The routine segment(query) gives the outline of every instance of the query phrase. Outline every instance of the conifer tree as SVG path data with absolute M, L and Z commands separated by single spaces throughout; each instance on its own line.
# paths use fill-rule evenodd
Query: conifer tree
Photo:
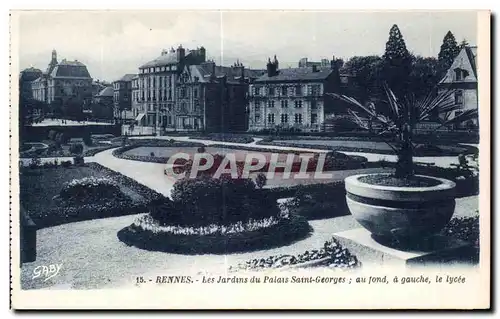
M 391 27 L 390 31 L 389 38 L 386 44 L 386 48 L 384 56 L 384 77 L 386 82 L 396 95 L 402 95 L 406 94 L 408 89 L 409 75 L 411 71 L 411 65 L 412 61 L 411 56 L 406 47 L 406 45 L 402 35 L 397 25 L 396 24 Z
M 460 50 L 460 48 L 453 34 L 449 30 L 443 40 L 443 42 L 440 48 L 440 51 L 438 55 L 438 59 L 441 67 L 441 72 L 446 72 L 446 70 L 450 68 L 454 60 L 458 54 Z

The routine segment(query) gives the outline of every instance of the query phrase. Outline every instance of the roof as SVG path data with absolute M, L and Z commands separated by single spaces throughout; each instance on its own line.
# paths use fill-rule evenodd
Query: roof
M 215 76 L 218 80 L 225 76 L 228 83 L 240 83 L 240 79 L 242 74 L 241 70 L 241 66 L 232 67 L 220 66 L 215 65 L 214 69 L 214 62 L 206 62 L 199 65 L 193 65 L 189 66 L 189 71 L 192 81 L 194 81 L 194 77 L 197 76 L 200 82 L 209 82 L 215 68 Z M 257 78 L 263 74 L 263 70 L 259 70 L 243 69 L 244 77 L 247 78 Z
M 68 61 L 64 60 L 55 66 L 50 75 L 53 77 L 63 77 L 84 78 L 91 78 L 86 66 L 82 63 L 78 61 Z
M 97 96 L 102 97 L 112 97 L 114 96 L 114 92 L 113 88 L 108 86 L 109 87 L 106 87 L 102 90 L 101 90 Z
M 300 68 L 293 68 L 283 69 L 279 70 L 277 75 L 269 77 L 267 72 L 263 75 L 255 80 L 255 82 L 282 82 L 305 81 L 317 81 L 324 80 L 332 74 L 333 70 L 330 68 L 317 68 L 317 72 L 313 72 L 313 68 L 302 67 Z
M 125 74 L 123 77 L 116 81 L 119 82 L 117 81 L 125 82 L 129 82 L 137 76 L 137 74 Z
M 472 67 L 474 74 L 476 77 L 477 79 L 477 46 L 467 46 L 466 48 L 465 46 L 466 53 L 468 57 Z
M 40 73 L 41 75 L 42 71 L 41 70 L 33 67 L 29 67 L 31 68 L 27 68 L 20 72 L 25 73 Z
M 158 57 L 151 61 L 150 61 L 143 65 L 139 67 L 140 69 L 144 68 L 169 65 L 179 63 L 179 61 L 177 58 L 177 52 L 175 51 L 164 51 L 164 53 Z M 190 52 L 186 52 L 186 56 L 191 53 Z

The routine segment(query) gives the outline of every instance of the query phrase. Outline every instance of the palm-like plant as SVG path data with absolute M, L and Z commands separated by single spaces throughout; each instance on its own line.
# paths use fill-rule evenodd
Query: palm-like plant
M 348 110 L 354 121 L 360 127 L 370 131 L 372 121 L 378 123 L 382 128 L 379 135 L 390 133 L 396 137 L 398 142 L 393 145 L 388 143 L 398 156 L 395 174 L 396 177 L 403 178 L 411 177 L 414 173 L 413 162 L 413 155 L 414 145 L 412 141 L 415 128 L 417 123 L 434 117 L 441 123 L 435 130 L 443 126 L 458 124 L 476 118 L 477 120 L 478 113 L 477 109 L 471 109 L 465 110 L 460 115 L 450 118 L 450 114 L 457 110 L 461 110 L 462 106 L 455 103 L 454 96 L 455 89 L 447 89 L 437 93 L 431 91 L 424 99 L 416 99 L 414 95 L 410 95 L 399 99 L 387 85 L 384 85 L 387 100 L 377 102 L 377 106 L 374 102 L 370 102 L 364 105 L 354 98 L 348 96 L 332 93 L 330 95 L 343 101 L 355 107 L 364 114 L 360 115 L 357 111 Z M 380 112 L 377 108 L 383 105 L 387 106 L 385 112 Z

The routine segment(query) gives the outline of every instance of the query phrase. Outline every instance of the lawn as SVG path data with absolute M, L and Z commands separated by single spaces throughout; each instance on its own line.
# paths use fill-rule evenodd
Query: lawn
M 177 153 L 186 153 L 190 155 L 190 159 L 194 157 L 194 154 L 198 152 L 198 147 L 160 147 L 141 146 L 125 151 L 122 155 L 139 156 L 150 156 L 153 152 L 155 157 L 159 157 L 168 158 Z M 207 146 L 205 149 L 206 153 L 223 155 L 230 154 L 235 154 L 236 161 L 244 161 L 248 153 L 249 154 L 254 154 L 258 153 L 264 155 L 268 162 L 271 157 L 272 152 L 260 151 L 254 151 L 231 148 L 213 147 Z M 277 158 L 281 161 L 285 161 L 287 157 L 287 154 L 280 152 Z M 300 160 L 297 156 L 295 160 Z
M 302 147 L 322 149 L 326 149 L 336 151 L 361 152 L 383 154 L 394 154 L 393 149 L 386 142 L 380 141 L 375 141 L 365 140 L 367 141 L 349 140 L 319 139 L 276 139 L 271 141 L 261 141 L 256 144 L 265 145 L 285 146 L 294 147 Z M 431 148 L 423 144 L 416 144 L 414 152 L 416 156 L 456 156 L 462 153 L 471 154 L 478 150 L 475 147 L 463 145 L 436 145 Z
M 121 190 L 125 197 L 130 199 L 130 206 L 109 213 L 114 216 L 118 216 L 132 214 L 148 203 L 149 199 L 143 193 L 139 191 L 131 184 L 126 184 L 114 175 L 102 170 L 95 169 L 91 166 L 86 166 L 74 166 L 67 168 L 47 168 L 25 169 L 20 173 L 20 200 L 21 204 L 35 223 L 40 228 L 76 221 L 85 220 L 103 217 L 108 217 L 106 212 L 97 213 L 92 207 L 76 207 L 78 214 L 67 214 L 53 198 L 59 194 L 64 184 L 74 179 L 80 179 L 84 177 L 109 177 L 118 183 Z

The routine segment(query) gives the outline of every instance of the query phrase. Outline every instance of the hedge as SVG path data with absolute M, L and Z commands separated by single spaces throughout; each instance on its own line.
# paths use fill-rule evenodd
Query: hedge
M 145 162 L 161 163 L 165 164 L 168 163 L 169 157 L 160 157 L 148 155 L 137 155 L 123 154 L 127 151 L 135 148 L 142 147 L 200 147 L 205 145 L 201 143 L 191 142 L 179 142 L 171 140 L 171 141 L 151 139 L 142 139 L 138 140 L 130 140 L 131 145 L 124 146 L 117 149 L 112 152 L 113 156 L 123 159 Z

